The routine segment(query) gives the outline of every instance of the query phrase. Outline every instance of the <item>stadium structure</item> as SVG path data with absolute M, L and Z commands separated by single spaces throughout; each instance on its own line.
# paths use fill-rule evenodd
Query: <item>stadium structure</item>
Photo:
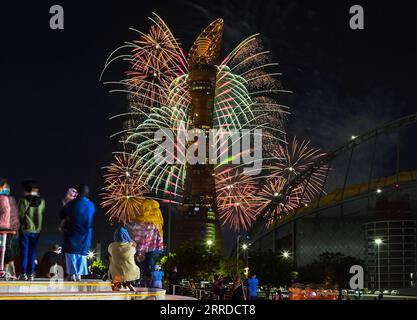
M 323 188 L 316 200 L 293 211 L 266 230 L 259 224 L 252 229 L 252 249 L 289 252 L 295 267 L 306 266 L 325 252 L 341 253 L 347 256 L 355 257 L 362 261 L 365 272 L 365 287 L 372 289 L 400 289 L 413 291 L 416 287 L 417 265 L 417 157 L 414 146 L 417 123 L 417 113 L 377 127 L 359 136 L 354 136 L 344 145 L 329 153 L 292 180 L 283 194 L 287 193 L 304 181 L 316 170 L 326 164 L 329 165 Z

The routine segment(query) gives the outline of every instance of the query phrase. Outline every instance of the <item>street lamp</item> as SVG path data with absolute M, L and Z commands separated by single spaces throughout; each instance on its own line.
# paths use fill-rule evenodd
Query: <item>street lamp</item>
M 93 259 L 95 256 L 95 252 L 93 251 L 89 251 L 88 253 L 88 257 L 89 259 Z
M 213 240 L 209 239 L 209 241 L 208 239 L 206 243 L 207 245 L 207 246 L 211 247 L 213 244 Z
M 289 251 L 283 251 L 282 253 L 282 257 L 285 259 L 289 259 L 290 258 L 290 254 Z
M 239 275 L 239 249 L 240 245 L 239 247 L 240 237 L 241 237 L 239 233 L 237 236 L 236 245 L 236 275 Z
M 248 248 L 249 248 L 248 244 L 243 244 L 242 247 L 243 251 L 244 249 L 244 253 L 246 260 L 246 269 L 249 269 L 248 262 Z
M 377 258 L 378 276 L 378 288 L 379 292 L 381 290 L 380 281 L 380 246 L 383 242 L 381 238 L 376 238 L 374 241 L 374 242 L 377 246 Z

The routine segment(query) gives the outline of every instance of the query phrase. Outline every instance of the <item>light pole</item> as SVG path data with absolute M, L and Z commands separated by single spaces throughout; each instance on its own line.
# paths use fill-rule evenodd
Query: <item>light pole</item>
M 248 246 L 247 244 L 243 244 L 242 247 L 242 248 L 244 251 L 245 256 L 246 260 L 246 268 L 248 268 Z
M 239 249 L 240 237 L 241 237 L 239 233 L 237 236 L 236 253 L 236 274 L 238 277 L 239 273 Z
M 171 237 L 172 219 L 172 205 L 171 194 L 170 196 L 169 205 L 168 222 L 168 233 L 167 246 L 168 252 L 171 252 Z
M 374 240 L 374 241 L 377 246 L 377 259 L 378 277 L 378 288 L 379 292 L 381 290 L 380 281 L 380 246 L 382 243 L 382 239 L 378 238 Z

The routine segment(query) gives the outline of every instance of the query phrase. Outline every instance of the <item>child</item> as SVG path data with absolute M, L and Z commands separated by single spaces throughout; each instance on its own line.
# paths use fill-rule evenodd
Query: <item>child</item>
M 157 288 L 162 289 L 162 282 L 164 275 L 164 273 L 161 269 L 159 265 L 154 266 L 154 270 L 151 275 L 151 281 L 150 281 L 152 289 L 153 288 Z
M 138 280 L 140 277 L 140 270 L 135 261 L 135 252 L 136 254 L 135 244 L 124 226 L 119 226 L 116 230 L 114 236 L 114 242 L 109 245 L 108 250 L 110 257 L 109 273 L 112 279 L 112 291 L 120 291 L 122 286 L 129 288 L 129 290 L 135 292 L 132 282 Z

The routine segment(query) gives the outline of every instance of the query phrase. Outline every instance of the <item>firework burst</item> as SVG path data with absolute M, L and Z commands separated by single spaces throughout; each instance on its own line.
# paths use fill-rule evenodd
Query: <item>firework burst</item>
M 139 38 L 131 42 L 127 42 L 122 46 L 116 49 L 109 57 L 106 62 L 103 72 L 107 69 L 109 65 L 118 60 L 124 60 L 130 63 L 130 70 L 126 72 L 128 78 L 112 84 L 122 84 L 122 89 L 111 90 L 114 91 L 119 91 L 127 93 L 130 101 L 129 109 L 136 116 L 143 116 L 142 112 L 145 111 L 145 116 L 150 110 L 166 103 L 168 88 L 174 79 L 181 75 L 186 74 L 187 66 L 186 59 L 179 44 L 166 24 L 158 15 L 154 14 L 150 19 L 153 23 L 147 34 L 132 28 L 130 29 L 138 34 Z
M 247 230 L 256 219 L 257 215 L 256 211 L 258 202 L 256 194 L 257 192 L 257 183 L 250 177 L 242 173 L 235 169 L 225 169 L 216 175 L 216 197 L 217 207 L 219 211 L 219 215 L 223 225 L 228 225 L 237 231 L 242 230 Z
M 144 199 L 144 196 L 148 189 L 142 182 L 138 175 L 139 171 L 137 169 L 137 159 L 133 156 L 125 153 L 115 155 L 114 162 L 109 165 L 106 169 L 105 180 L 105 187 L 103 188 L 102 199 L 102 206 L 106 209 L 106 213 L 111 221 L 117 221 L 124 224 L 131 220 L 132 217 L 140 212 L 140 207 Z
M 155 133 L 162 128 L 166 128 L 177 134 L 192 128 L 191 101 L 189 85 L 187 60 L 179 43 L 163 20 L 155 14 L 150 18 L 152 25 L 147 33 L 132 29 L 138 34 L 138 39 L 126 43 L 111 54 L 105 65 L 103 73 L 113 61 L 122 59 L 129 62 L 130 69 L 126 74 L 126 79 L 116 82 L 107 82 L 107 84 L 122 85 L 121 89 L 110 90 L 126 93 L 129 100 L 128 112 L 119 116 L 126 118 L 124 130 L 116 134 L 122 143 L 124 150 L 130 154 L 134 163 L 134 181 L 114 172 L 122 165 L 117 165 L 118 159 L 109 167 L 106 177 L 105 200 L 103 204 L 109 208 L 109 217 L 120 217 L 128 215 L 121 220 L 129 218 L 129 213 L 121 212 L 134 212 L 137 208 L 135 199 L 142 199 L 144 193 L 150 191 L 156 198 L 173 200 L 182 198 L 184 189 L 186 166 L 182 164 L 168 164 L 155 161 L 154 152 L 160 143 L 154 139 Z M 289 108 L 278 102 L 281 94 L 288 93 L 277 79 L 281 74 L 276 71 L 278 65 L 270 61 L 269 52 L 264 50 L 259 35 L 254 35 L 243 41 L 217 66 L 212 127 L 223 132 L 262 129 L 263 157 L 272 163 L 280 156 L 274 153 L 277 145 L 286 143 L 284 125 Z M 264 174 L 254 177 L 243 175 L 241 166 L 224 163 L 216 167 L 216 200 L 222 223 L 235 229 L 248 229 L 261 211 L 260 207 L 266 207 L 269 202 L 266 179 L 269 174 Z M 176 152 L 170 155 L 174 161 L 185 156 L 178 150 L 184 150 L 183 142 L 173 138 Z M 276 168 L 273 174 L 279 174 L 280 169 Z M 221 149 L 221 144 L 217 141 L 216 145 Z M 259 191 L 259 186 L 266 187 Z
M 276 147 L 271 153 L 273 158 L 272 164 L 268 166 L 272 176 L 280 176 L 289 182 L 297 175 L 301 173 L 314 164 L 317 160 L 325 155 L 325 154 L 318 149 L 310 147 L 310 143 L 306 140 L 299 142 L 295 136 L 291 143 L 285 145 L 279 144 Z M 325 178 L 329 167 L 326 165 L 321 167 L 316 171 L 304 182 L 299 186 L 301 187 L 302 201 L 310 202 L 316 198 L 322 190 Z
M 268 226 L 281 219 L 281 217 L 290 213 L 299 207 L 301 194 L 302 192 L 300 187 L 296 188 L 285 198 L 283 198 L 283 191 L 285 190 L 288 181 L 284 177 L 278 176 L 269 178 L 258 193 L 258 200 L 259 206 L 257 210 L 257 213 L 262 215 Z

